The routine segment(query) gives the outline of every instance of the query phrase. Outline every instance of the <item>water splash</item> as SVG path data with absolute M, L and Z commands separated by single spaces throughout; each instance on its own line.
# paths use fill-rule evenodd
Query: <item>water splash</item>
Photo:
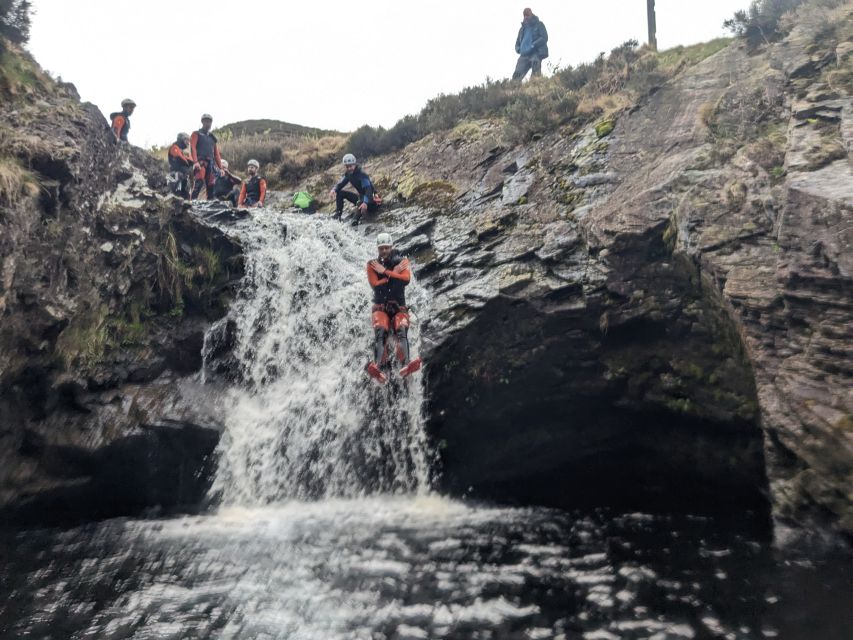
M 364 266 L 376 253 L 371 241 L 339 223 L 308 216 L 260 210 L 247 219 L 222 228 L 241 240 L 247 273 L 227 319 L 215 329 L 231 326 L 237 383 L 229 389 L 226 400 L 225 431 L 219 447 L 219 466 L 213 489 L 225 504 L 265 504 L 288 499 L 319 499 L 331 497 L 356 497 L 376 493 L 412 493 L 429 491 L 430 459 L 423 423 L 423 389 L 418 375 L 399 388 L 377 388 L 364 374 L 373 332 L 369 323 L 370 293 Z M 413 282 L 406 291 L 414 308 L 424 315 L 427 303 L 424 291 Z M 410 333 L 414 352 L 418 352 L 419 334 L 416 322 Z M 207 340 L 205 352 L 213 351 Z

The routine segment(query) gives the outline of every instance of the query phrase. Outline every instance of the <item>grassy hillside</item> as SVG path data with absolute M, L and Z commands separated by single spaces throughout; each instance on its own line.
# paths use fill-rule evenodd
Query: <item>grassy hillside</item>
M 220 140 L 225 141 L 244 137 L 263 136 L 269 138 L 317 137 L 329 135 L 339 135 L 340 132 L 315 128 L 271 119 L 253 119 L 228 124 L 215 130 L 215 133 Z
M 220 141 L 223 156 L 237 173 L 243 172 L 249 159 L 256 159 L 261 165 L 261 172 L 273 187 L 293 183 L 313 172 L 326 167 L 333 162 L 343 147 L 347 134 L 268 119 L 233 122 L 214 131 Z
M 490 119 L 500 122 L 506 144 L 517 144 L 563 126 L 575 130 L 592 121 L 600 121 L 603 134 L 610 129 L 618 113 L 684 70 L 726 47 L 733 40 L 722 38 L 705 43 L 656 52 L 629 41 L 591 62 L 559 69 L 550 77 L 520 83 L 509 80 L 491 81 L 431 99 L 417 115 L 404 117 L 390 128 L 364 126 L 350 134 L 297 128 L 314 132 L 300 135 L 282 133 L 294 125 L 271 126 L 277 121 L 254 120 L 223 127 L 223 154 L 236 167 L 242 167 L 249 158 L 258 159 L 267 178 L 275 185 L 292 186 L 315 171 L 326 169 L 348 151 L 365 160 L 400 149 L 429 135 L 458 130 L 477 120 Z

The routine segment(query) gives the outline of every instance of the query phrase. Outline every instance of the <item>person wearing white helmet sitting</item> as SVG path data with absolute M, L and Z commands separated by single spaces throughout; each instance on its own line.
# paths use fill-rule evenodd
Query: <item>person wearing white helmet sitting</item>
M 411 280 L 410 261 L 394 250 L 390 233 L 380 233 L 377 237 L 378 258 L 368 262 L 367 269 L 368 281 L 373 290 L 372 323 L 375 335 L 374 346 L 374 358 L 367 366 L 366 371 L 373 378 L 384 385 L 388 378 L 382 371 L 382 367 L 393 357 L 387 352 L 386 343 L 392 328 L 397 340 L 396 356 L 402 367 L 399 371 L 399 375 L 404 378 L 421 368 L 421 359 L 410 360 L 408 333 L 410 321 L 405 301 L 405 288 Z
M 136 104 L 132 99 L 128 98 L 121 101 L 122 110 L 119 112 L 110 113 L 111 129 L 116 143 L 124 142 L 128 142 L 128 134 L 130 127 L 130 122 L 129 118 L 135 110 Z
M 247 162 L 247 169 L 248 177 L 243 183 L 238 200 L 237 206 L 243 208 L 252 208 L 263 207 L 267 188 L 265 179 L 258 175 L 259 165 L 258 160 L 252 159 Z
M 357 210 L 352 220 L 352 225 L 357 226 L 366 212 L 375 212 L 382 200 L 376 193 L 373 183 L 367 174 L 362 170 L 353 154 L 347 153 L 343 158 L 345 173 L 341 179 L 330 191 L 330 195 L 336 198 L 336 209 L 333 218 L 340 219 L 342 215 L 345 200 L 357 205 Z M 358 194 L 343 189 L 348 184 L 355 188 Z
M 236 206 L 239 196 L 241 190 L 239 186 L 243 182 L 240 178 L 232 174 L 229 170 L 229 164 L 225 159 L 221 159 L 221 165 L 222 169 L 214 184 L 214 197 L 219 200 L 228 200 L 234 206 Z

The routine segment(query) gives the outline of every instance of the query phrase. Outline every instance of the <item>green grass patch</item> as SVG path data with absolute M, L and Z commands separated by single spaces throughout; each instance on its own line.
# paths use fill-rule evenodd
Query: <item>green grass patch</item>
M 733 42 L 733 38 L 722 37 L 707 42 L 686 46 L 677 46 L 657 53 L 657 57 L 660 68 L 668 70 L 696 64 L 719 52 Z

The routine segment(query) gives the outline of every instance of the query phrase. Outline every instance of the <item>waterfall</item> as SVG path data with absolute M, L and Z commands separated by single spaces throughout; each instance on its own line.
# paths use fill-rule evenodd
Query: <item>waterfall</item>
M 419 373 L 402 383 L 379 387 L 364 374 L 374 334 L 370 325 L 370 290 L 366 276 L 366 262 L 377 254 L 374 241 L 337 222 L 303 214 L 287 214 L 267 209 L 252 212 L 251 216 L 232 225 L 221 225 L 224 231 L 239 238 L 244 250 L 245 276 L 227 318 L 211 330 L 231 326 L 232 379 L 223 399 L 225 430 L 218 449 L 218 469 L 212 491 L 226 504 L 265 504 L 291 499 L 352 498 L 378 493 L 421 493 L 429 490 L 431 460 L 424 429 L 422 380 Z M 426 316 L 428 299 L 414 280 L 407 289 L 407 299 L 414 311 L 410 336 L 413 354 L 418 354 L 419 338 L 417 315 Z M 207 335 L 205 353 L 213 352 L 217 337 Z

